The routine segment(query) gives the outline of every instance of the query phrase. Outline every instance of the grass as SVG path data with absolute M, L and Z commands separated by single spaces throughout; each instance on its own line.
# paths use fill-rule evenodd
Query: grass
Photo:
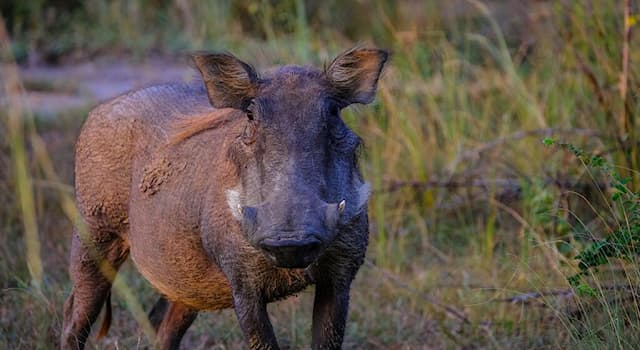
M 381 81 L 376 102 L 371 107 L 347 109 L 343 117 L 366 141 L 362 170 L 375 189 L 370 205 L 371 237 L 368 258 L 354 284 L 345 348 L 407 349 L 412 348 L 637 348 L 639 343 L 640 311 L 636 295 L 639 277 L 637 258 L 615 259 L 584 277 L 588 290 L 571 287 L 566 279 L 579 271 L 576 256 L 593 242 L 602 240 L 625 223 L 625 208 L 611 199 L 608 177 L 581 165 L 572 154 L 541 143 L 549 135 L 599 155 L 616 168 L 632 190 L 639 190 L 637 129 L 639 73 L 633 63 L 640 59 L 639 38 L 623 35 L 625 29 L 636 30 L 637 7 L 625 15 L 624 4 L 611 0 L 592 2 L 549 1 L 526 4 L 526 17 L 509 9 L 513 2 L 464 2 L 443 10 L 440 2 L 394 4 L 384 1 L 348 4 L 332 1 L 316 6 L 303 1 L 280 2 L 240 1 L 224 5 L 210 0 L 179 8 L 180 1 L 92 1 L 69 10 L 58 9 L 54 23 L 34 20 L 46 16 L 34 9 L 21 17 L 12 12 L 10 27 L 12 51 L 3 46 L 3 61 L 13 52 L 18 59 L 28 61 L 40 52 L 42 60 L 66 62 L 106 55 L 120 55 L 142 61 L 150 55 L 174 55 L 193 48 L 228 49 L 262 67 L 289 62 L 321 63 L 356 42 L 374 42 L 393 51 L 392 62 Z M 47 349 L 56 344 L 61 322 L 61 305 L 70 287 L 66 270 L 70 236 L 76 218 L 72 188 L 74 142 L 87 110 L 70 111 L 55 119 L 42 120 L 30 116 L 20 100 L 21 90 L 18 84 L 9 106 L 0 113 L 0 272 L 0 348 Z M 114 301 L 114 323 L 109 335 L 89 348 L 136 348 L 148 342 L 138 321 L 158 296 L 127 262 Z M 290 348 L 308 347 L 313 293 L 311 288 L 295 298 L 269 306 L 281 345 Z M 232 311 L 202 314 L 185 337 L 185 348 L 242 349 L 244 344 Z M 45 81 L 25 82 L 26 89 L 76 91 L 75 83 L 58 85 Z M 11 64 L 2 66 L 2 77 L 7 77 Z

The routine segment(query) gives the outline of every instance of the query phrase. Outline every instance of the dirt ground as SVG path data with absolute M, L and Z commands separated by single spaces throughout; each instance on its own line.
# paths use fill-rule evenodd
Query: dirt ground
M 175 81 L 190 81 L 196 77 L 196 72 L 185 60 L 157 59 L 148 60 L 142 63 L 122 58 L 82 62 L 74 64 L 69 63 L 59 66 L 50 66 L 42 65 L 30 67 L 21 67 L 20 72 L 25 88 L 28 106 L 35 115 L 41 117 L 52 117 L 69 110 L 85 109 L 130 90 L 154 84 Z

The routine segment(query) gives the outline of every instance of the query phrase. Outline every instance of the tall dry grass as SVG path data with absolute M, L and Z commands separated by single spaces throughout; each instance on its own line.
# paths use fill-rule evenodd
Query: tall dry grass
M 637 124 L 639 76 L 634 64 L 640 57 L 636 28 L 638 5 L 611 0 L 597 1 L 497 2 L 461 1 L 453 6 L 435 2 L 402 2 L 399 7 L 387 1 L 346 4 L 331 0 L 319 6 L 305 1 L 265 2 L 108 1 L 90 0 L 51 28 L 44 22 L 13 33 L 12 52 L 29 56 L 21 47 L 38 46 L 57 60 L 85 59 L 114 51 L 141 60 L 158 53 L 169 54 L 197 48 L 228 49 L 260 66 L 293 62 L 321 63 L 355 42 L 372 42 L 392 50 L 392 62 L 381 81 L 377 102 L 370 107 L 349 109 L 342 116 L 365 140 L 362 168 L 375 191 L 370 204 L 372 238 L 367 261 L 355 283 L 345 348 L 636 348 L 640 342 L 637 330 L 640 323 L 635 291 L 639 277 L 635 258 L 615 261 L 588 276 L 589 292 L 573 289 L 565 279 L 578 271 L 575 255 L 625 222 L 625 211 L 610 199 L 607 175 L 591 171 L 565 151 L 542 146 L 542 138 L 552 136 L 596 153 L 615 165 L 636 191 L 638 184 Z M 84 114 L 46 122 L 30 116 L 22 98 L 24 92 L 11 64 L 3 66 L 3 82 L 11 105 L 3 114 L 0 165 L 10 165 L 6 173 L 0 172 L 0 189 L 12 188 L 3 198 L 2 237 L 0 329 L 0 348 L 50 348 L 59 333 L 61 304 L 69 286 L 64 267 L 70 231 L 79 224 L 70 187 L 74 139 Z M 134 348 L 144 344 L 145 312 L 155 298 L 153 290 L 127 265 L 116 280 L 115 322 L 111 337 L 92 346 Z M 299 297 L 270 307 L 279 337 L 290 349 L 308 346 L 311 293 L 306 292 Z M 185 339 L 188 348 L 207 348 L 216 343 L 225 348 L 243 348 L 241 336 L 231 312 L 201 316 Z M 5 37 L 3 51 L 8 52 L 9 42 Z

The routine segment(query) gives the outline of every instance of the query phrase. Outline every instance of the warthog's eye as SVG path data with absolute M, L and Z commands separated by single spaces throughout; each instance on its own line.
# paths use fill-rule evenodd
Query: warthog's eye
M 340 117 L 340 110 L 339 106 L 335 103 L 331 103 L 327 108 L 329 121 L 328 123 L 330 132 L 332 136 L 335 141 L 340 141 L 348 136 L 349 131 L 344 123 Z
M 257 135 L 257 126 L 255 121 L 251 120 L 246 125 L 242 135 L 242 140 L 244 144 L 248 145 L 252 144 L 256 141 Z
M 255 107 L 254 100 L 251 100 L 248 106 L 245 111 L 246 114 L 249 120 L 253 121 L 254 119 L 254 111 Z
M 338 116 L 339 118 L 340 113 L 340 109 L 338 105 L 334 103 L 333 102 L 329 108 L 329 114 L 332 116 Z

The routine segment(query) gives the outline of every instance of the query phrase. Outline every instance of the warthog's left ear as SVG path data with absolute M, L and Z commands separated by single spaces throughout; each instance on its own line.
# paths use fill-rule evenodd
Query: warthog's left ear
M 367 104 L 373 101 L 376 92 L 377 84 L 379 78 L 383 67 L 388 58 L 388 54 L 385 50 L 360 48 L 356 47 L 343 53 L 334 59 L 333 61 L 325 71 L 328 79 L 337 91 L 338 98 L 349 104 L 356 103 Z
M 248 64 L 227 53 L 200 53 L 192 54 L 193 62 L 202 75 L 211 104 L 217 108 L 232 108 L 245 110 L 255 96 L 259 81 L 258 75 L 252 67 Z

